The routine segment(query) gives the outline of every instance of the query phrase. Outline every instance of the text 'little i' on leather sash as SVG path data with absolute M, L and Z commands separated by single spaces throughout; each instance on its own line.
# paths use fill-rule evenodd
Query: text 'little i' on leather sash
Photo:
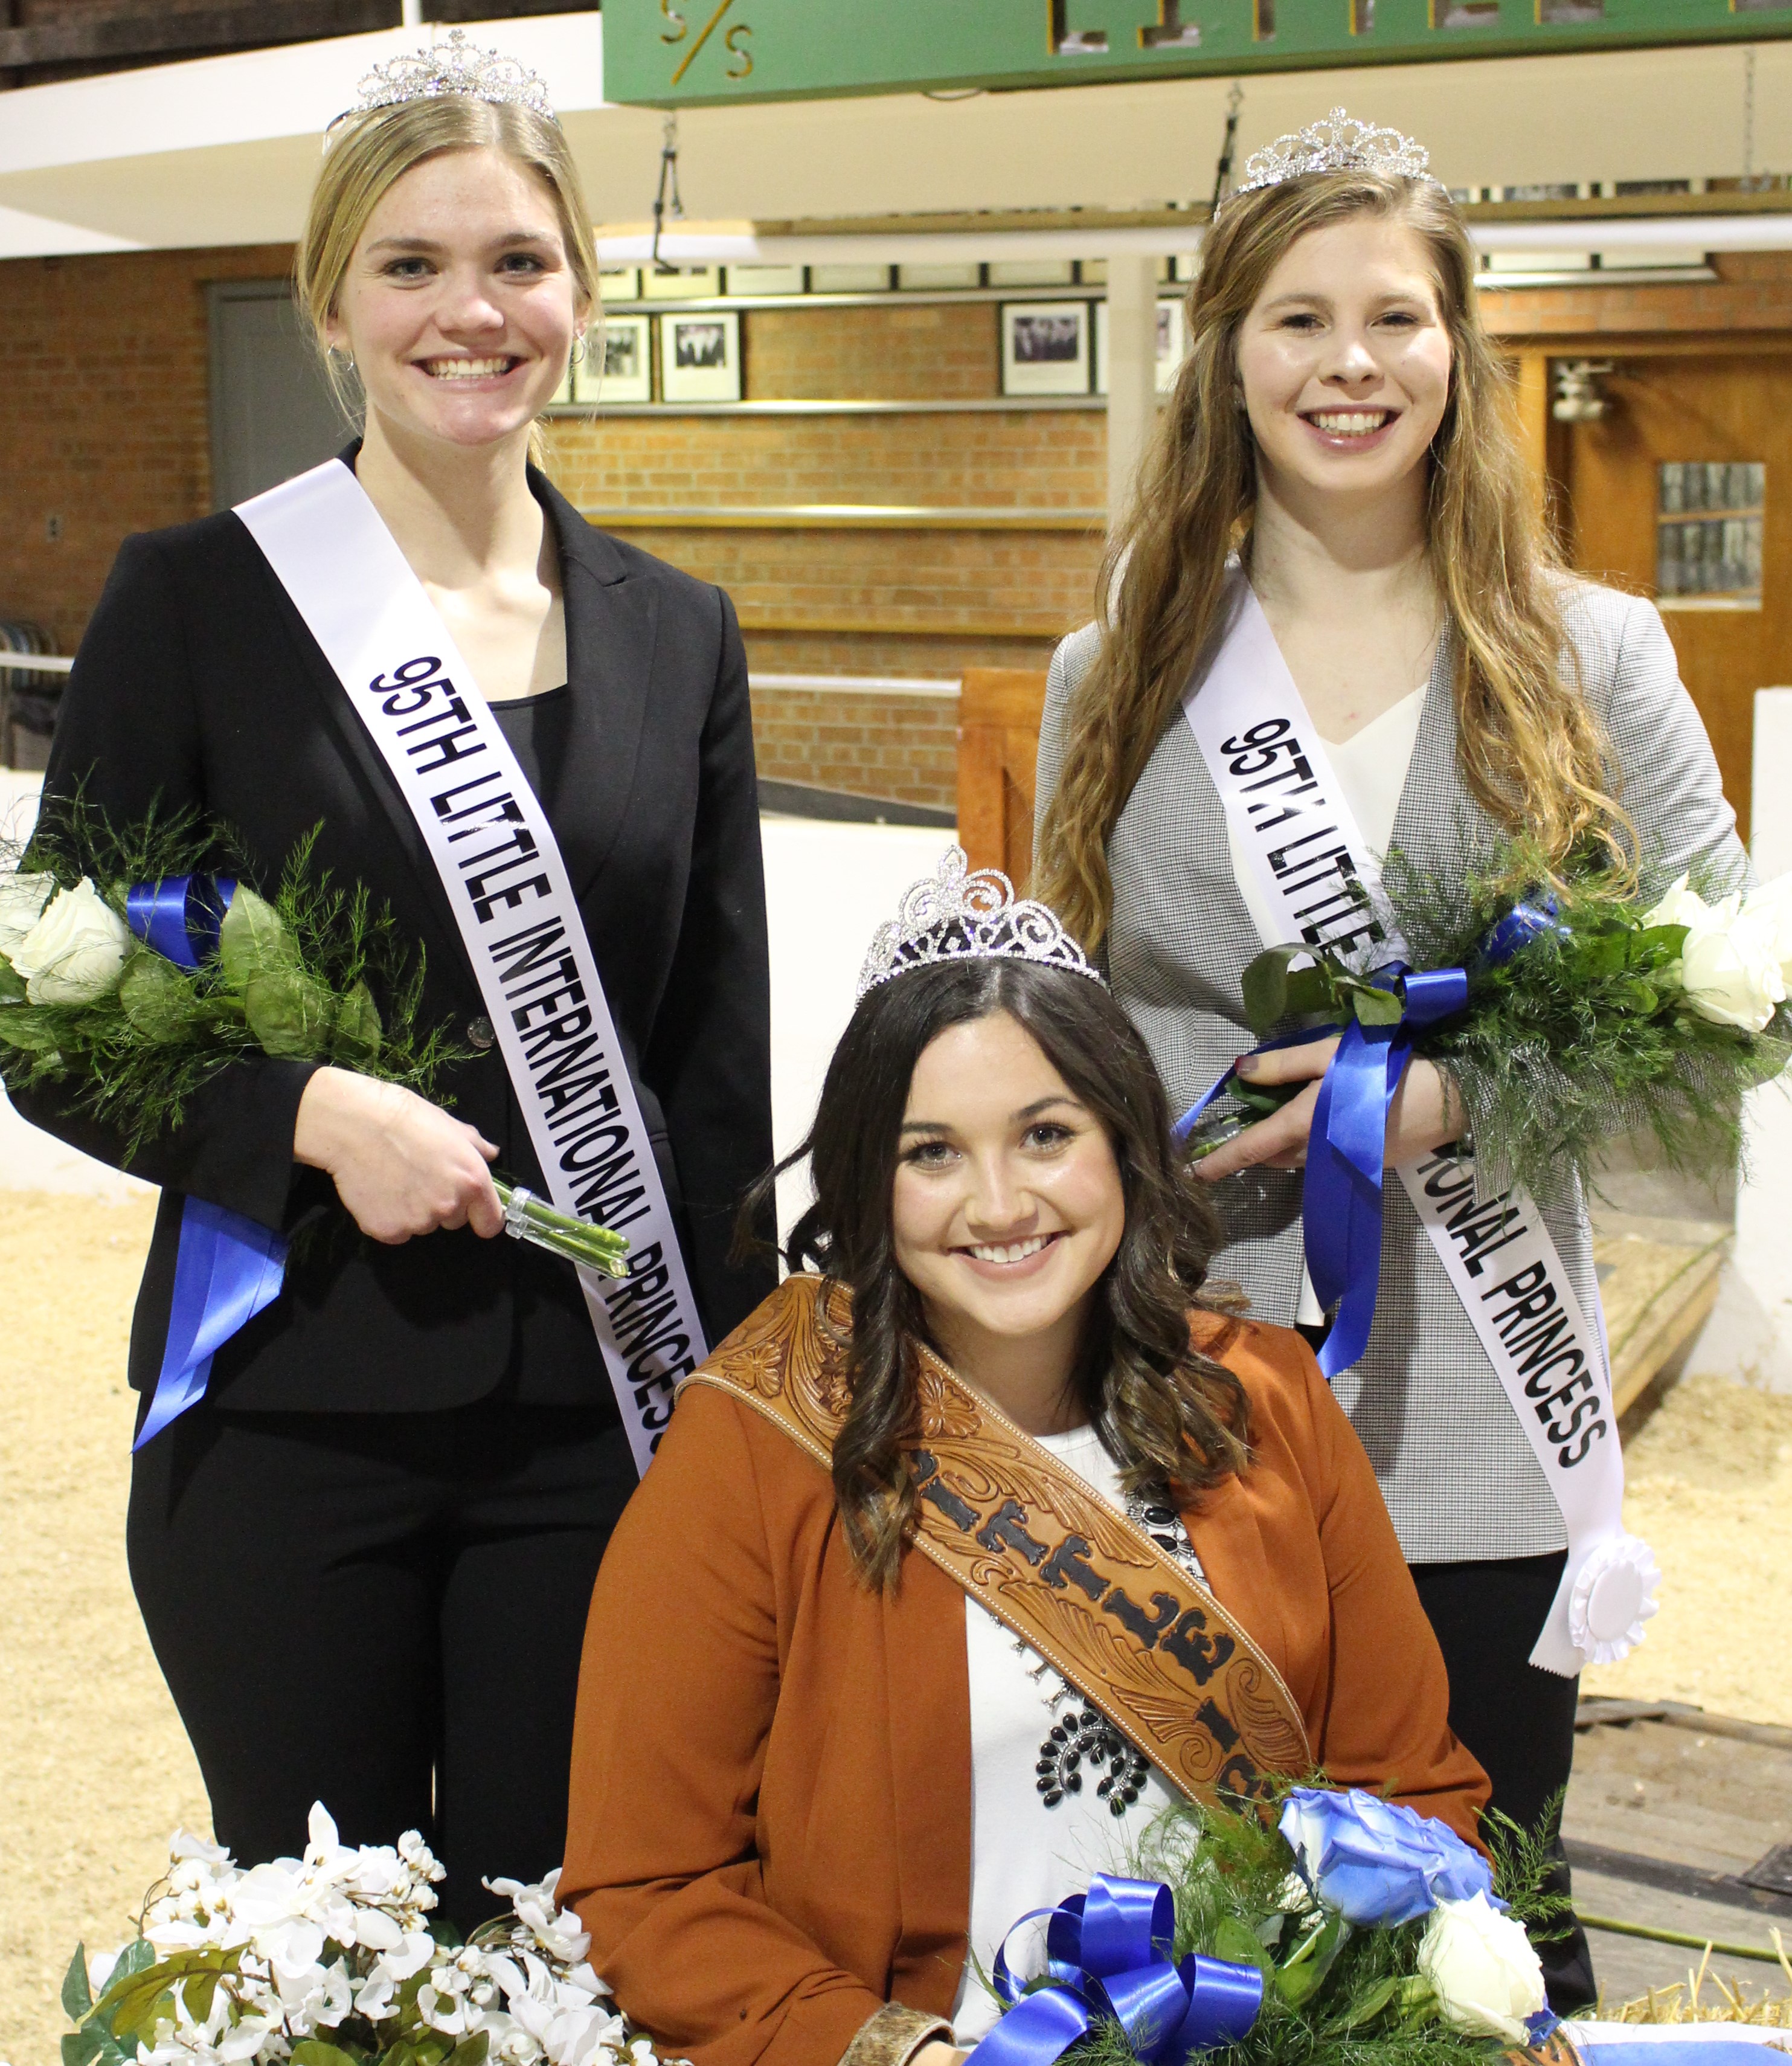
M 920 1485 L 913 1545 L 1082 1693 L 1183 1795 L 1201 1801 L 1263 1794 L 1272 1775 L 1303 1775 L 1313 1762 L 1300 1710 L 1272 1665 L 1224 1607 L 1088 1485 L 974 1393 L 924 1347 L 919 1351 L 920 1441 L 910 1454 Z M 813 1277 L 794 1277 L 689 1380 L 729 1392 L 780 1427 L 825 1469 L 847 1410 L 843 1349 L 851 1304 L 843 1290 Z

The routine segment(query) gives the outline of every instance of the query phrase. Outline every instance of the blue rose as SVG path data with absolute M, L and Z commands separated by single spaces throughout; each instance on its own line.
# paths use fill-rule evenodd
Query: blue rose
M 1299 1788 L 1287 1796 L 1278 1826 L 1294 1852 L 1301 1874 L 1319 1900 L 1356 1925 L 1392 1926 L 1426 1914 L 1441 1900 L 1468 1900 L 1479 1893 L 1491 1897 L 1491 1874 L 1486 1861 L 1443 1823 L 1355 1789 L 1343 1793 Z

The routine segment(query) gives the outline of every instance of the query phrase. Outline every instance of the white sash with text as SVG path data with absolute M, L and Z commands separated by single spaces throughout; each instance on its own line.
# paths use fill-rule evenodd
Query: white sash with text
M 1501 1383 L 1561 1510 L 1570 1542 L 1565 1573 L 1530 1662 L 1563 1676 L 1626 1653 L 1640 1619 L 1653 1611 L 1648 1550 L 1622 1528 L 1623 1467 L 1600 1316 L 1590 1326 L 1538 1206 L 1521 1187 L 1487 1198 L 1476 1193 L 1472 1159 L 1438 1153 L 1396 1171 Z M 1264 614 L 1241 570 L 1234 566 L 1229 584 L 1230 630 L 1211 668 L 1184 700 L 1184 712 L 1277 935 L 1264 942 L 1329 949 L 1366 968 L 1405 955 L 1380 897 L 1380 858 L 1367 850 Z
M 445 891 L 554 1205 L 626 1234 L 631 1244 L 628 1277 L 615 1280 L 580 1267 L 578 1275 L 639 1471 L 644 1473 L 670 1416 L 674 1387 L 706 1355 L 697 1306 L 645 1126 L 570 881 L 547 816 L 428 597 L 351 470 L 334 459 L 236 508 L 333 667 L 419 827 Z

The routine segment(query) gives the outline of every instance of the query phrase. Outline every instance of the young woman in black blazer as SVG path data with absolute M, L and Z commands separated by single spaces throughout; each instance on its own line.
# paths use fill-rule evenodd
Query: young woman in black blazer
M 297 843 L 317 828 L 313 869 L 370 888 L 427 958 L 423 1019 L 447 1025 L 473 1058 L 447 1072 L 439 1105 L 338 1068 L 265 1058 L 233 1063 L 129 1166 L 164 1189 L 131 1335 L 131 1383 L 148 1396 L 161 1361 L 185 1193 L 290 1234 L 305 1228 L 281 1296 L 216 1354 L 206 1396 L 137 1453 L 128 1525 L 131 1572 L 145 1619 L 206 1778 L 218 1837 L 246 1860 L 297 1850 L 311 1801 L 322 1797 L 352 1842 L 423 1829 L 447 1864 L 447 1912 L 468 1918 L 490 1908 L 482 1876 L 542 1874 L 560 1858 L 575 1679 L 592 1578 L 636 1475 L 610 1382 L 571 1266 L 507 1238 L 489 1170 L 546 1189 L 449 903 L 411 813 L 310 630 L 242 521 L 231 512 L 127 541 L 79 654 L 45 782 L 47 801 L 82 793 L 116 824 L 189 806 L 235 829 L 264 893 Z M 435 606 L 548 815 L 584 920 L 712 1344 L 761 1301 L 772 1279 L 726 1258 L 735 1202 L 771 1156 L 767 957 L 746 669 L 726 596 L 589 527 L 528 461 L 534 423 L 595 308 L 595 254 L 569 152 L 551 115 L 473 92 L 415 99 L 358 117 L 329 151 L 300 260 L 300 288 L 338 363 L 351 356 L 367 399 L 364 440 L 343 456 Z M 121 1142 L 38 1094 L 19 1101 L 34 1121 L 115 1164 Z

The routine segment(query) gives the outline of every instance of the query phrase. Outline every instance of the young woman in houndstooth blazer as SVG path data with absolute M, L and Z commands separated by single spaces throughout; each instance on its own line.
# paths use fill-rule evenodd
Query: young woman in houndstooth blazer
M 1240 998 L 1240 973 L 1262 944 L 1214 783 L 1180 704 L 1202 682 L 1224 634 L 1228 557 L 1241 563 L 1371 850 L 1394 846 L 1447 880 L 1499 834 L 1526 827 L 1557 857 L 1590 841 L 1612 849 L 1651 890 L 1701 860 L 1740 874 L 1746 865 L 1709 743 L 1652 605 L 1568 576 L 1553 555 L 1520 455 L 1500 369 L 1474 307 L 1474 254 L 1448 196 L 1426 177 L 1369 163 L 1280 176 L 1223 208 L 1189 302 L 1191 346 L 1104 576 L 1102 618 L 1065 640 L 1052 665 L 1040 751 L 1035 887 L 1106 960 L 1114 991 L 1141 1027 L 1179 1110 L 1253 1044 Z M 1400 1184 L 1386 1184 L 1380 1300 L 1366 1353 L 1335 1385 L 1370 1456 L 1451 1675 L 1451 1727 L 1490 1772 L 1495 1807 L 1531 1826 L 1569 1775 L 1577 1683 L 1528 1663 L 1565 1564 L 1563 1518 L 1511 1405 Z M 1262 1319 L 1325 1326 L 1303 1270 L 1300 1170 L 1317 1084 L 1204 1161 L 1232 1239 L 1215 1267 L 1240 1282 Z M 1435 1070 L 1409 1066 L 1388 1125 L 1390 1168 L 1459 1136 L 1463 1124 Z M 1540 1203 L 1568 1275 L 1588 1314 L 1597 1299 L 1584 1204 L 1572 1178 Z M 1580 1934 L 1543 1951 L 1557 2009 L 1593 1999 L 1590 1962 Z M 1317 1043 L 1260 1059 L 1259 1081 L 1317 1079 L 1334 1043 Z

